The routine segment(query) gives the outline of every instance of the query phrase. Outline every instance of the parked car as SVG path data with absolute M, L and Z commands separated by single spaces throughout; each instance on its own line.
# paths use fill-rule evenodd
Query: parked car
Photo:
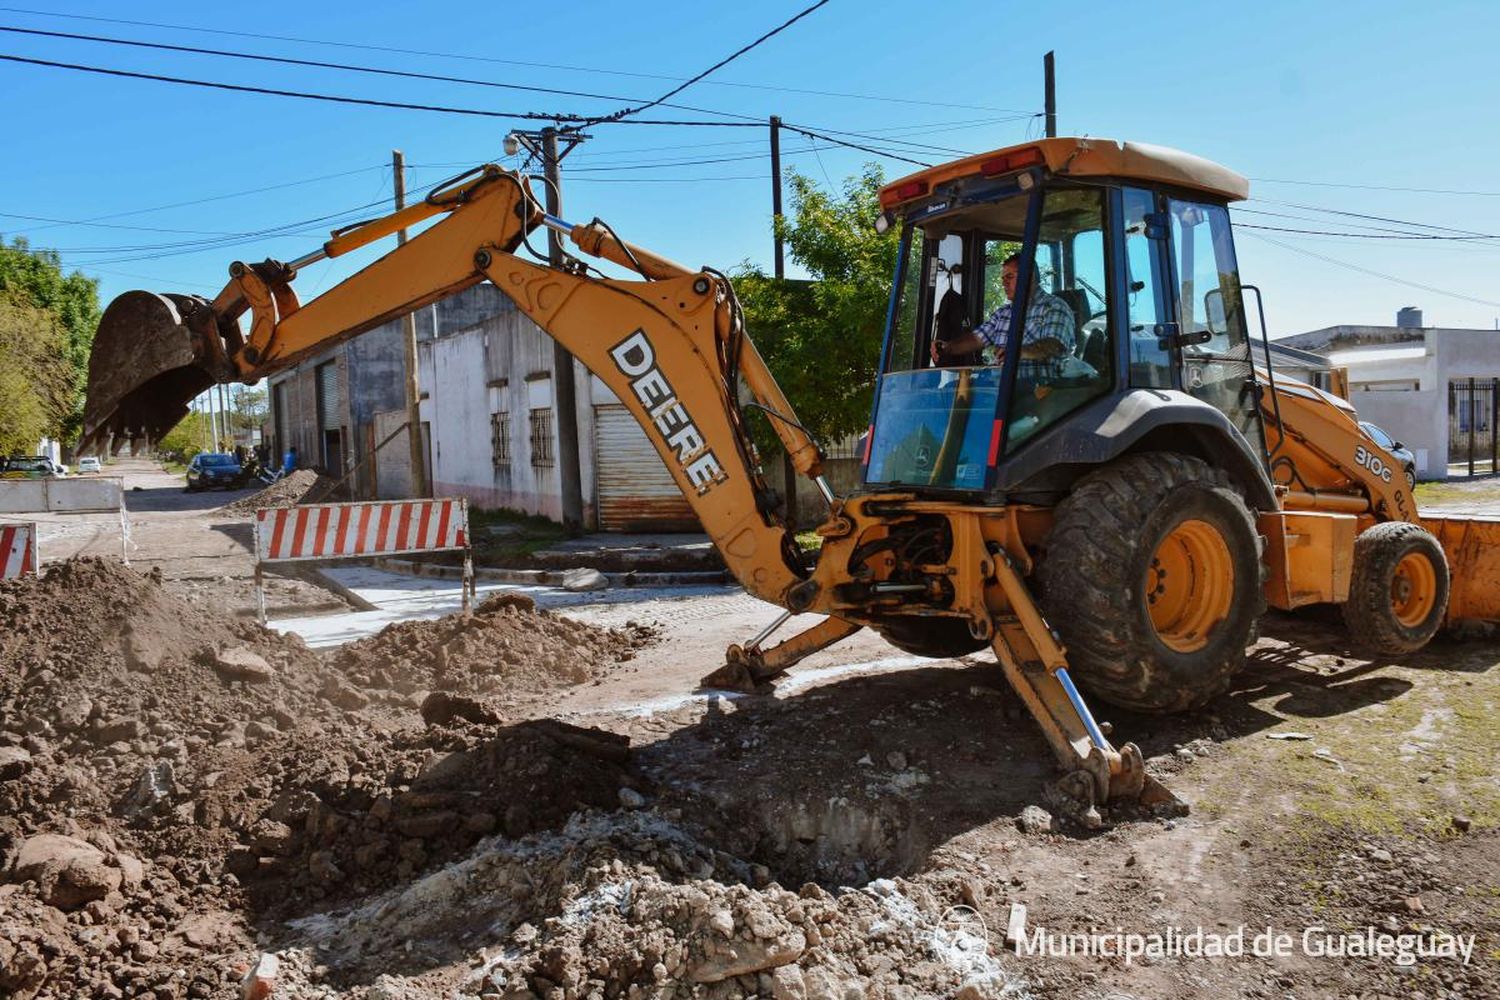
M 200 453 L 191 460 L 186 473 L 186 491 L 190 492 L 217 487 L 235 489 L 242 484 L 243 470 L 234 455 L 225 453 Z
M 1378 426 L 1367 421 L 1360 421 L 1360 426 L 1367 436 L 1401 463 L 1410 489 L 1415 489 L 1416 483 L 1415 454 L 1403 444 Z
M 0 470 L 0 477 L 11 479 L 34 479 L 57 478 L 61 475 L 58 466 L 45 456 L 12 456 L 5 460 L 3 470 Z
M 90 473 L 98 473 L 102 472 L 102 467 L 100 459 L 95 456 L 84 456 L 79 459 L 77 466 L 77 471 L 79 474 Z

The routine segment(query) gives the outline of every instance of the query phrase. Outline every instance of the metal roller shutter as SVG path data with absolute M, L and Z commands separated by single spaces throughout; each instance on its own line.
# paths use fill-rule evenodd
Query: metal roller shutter
M 673 531 L 700 531 L 701 527 L 690 506 L 639 425 L 622 404 L 595 406 L 596 471 L 600 527 L 604 530 L 626 532 Z
M 320 430 L 325 431 L 338 430 L 341 425 L 341 404 L 339 387 L 338 368 L 336 362 L 328 362 L 315 368 L 317 391 L 317 402 Z

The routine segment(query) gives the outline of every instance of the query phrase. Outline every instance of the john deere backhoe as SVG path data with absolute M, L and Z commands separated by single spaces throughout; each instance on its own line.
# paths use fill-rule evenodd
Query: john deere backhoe
M 1133 744 L 1112 745 L 1079 690 L 1132 710 L 1189 710 L 1225 689 L 1242 662 L 1263 608 L 1339 603 L 1356 642 L 1388 655 L 1420 649 L 1446 620 L 1500 618 L 1500 525 L 1453 519 L 1422 522 L 1395 459 L 1362 434 L 1347 403 L 1256 368 L 1226 205 L 1247 195 L 1247 181 L 1225 168 L 1173 150 L 1108 140 L 1063 138 L 1027 143 L 922 171 L 883 189 L 879 225 L 900 227 L 900 248 L 859 491 L 838 498 L 821 477 L 821 456 L 754 348 L 729 280 L 716 270 L 688 268 L 621 241 L 603 222 L 574 225 L 542 212 L 528 179 L 489 164 L 435 188 L 423 203 L 335 234 L 321 249 L 291 262 L 234 263 L 217 299 L 130 291 L 110 304 L 95 341 L 85 425 L 86 444 L 160 437 L 185 414 L 186 401 L 214 382 L 252 382 L 426 303 L 488 279 L 597 375 L 640 422 L 730 568 L 749 592 L 792 613 L 821 614 L 818 624 L 772 647 L 763 645 L 772 629 L 729 651 L 725 677 L 764 683 L 807 655 L 867 626 L 914 654 L 946 658 L 990 647 L 1067 771 L 1061 785 L 1087 806 L 1115 800 L 1170 801 Z M 815 480 L 828 504 L 816 566 L 804 568 L 746 433 L 746 409 L 764 409 L 798 472 Z M 441 215 L 420 235 L 305 304 L 292 287 L 300 269 Z M 580 251 L 630 269 L 639 280 L 613 280 L 571 256 L 561 268 L 522 258 L 528 234 L 543 227 L 568 235 Z M 943 353 L 948 340 L 967 342 L 1003 302 L 997 277 L 1009 257 L 1017 269 L 1011 324 L 987 352 L 954 360 Z

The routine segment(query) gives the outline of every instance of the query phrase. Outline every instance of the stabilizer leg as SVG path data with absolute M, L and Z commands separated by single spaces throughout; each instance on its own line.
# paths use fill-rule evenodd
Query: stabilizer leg
M 1188 807 L 1145 771 L 1143 757 L 1133 742 L 1116 749 L 1109 741 L 1068 674 L 1064 648 L 1042 616 L 1009 556 L 1002 551 L 993 555 L 982 544 L 970 547 L 980 561 L 975 571 L 991 585 L 985 588 L 994 630 L 990 640 L 1007 679 L 1039 725 L 1066 774 L 1058 787 L 1087 810 L 1086 816 L 1098 817 L 1093 807 L 1112 802 L 1129 802 L 1182 814 Z
M 764 686 L 804 658 L 835 643 L 859 630 L 860 625 L 832 616 L 767 650 L 761 650 L 761 644 L 778 627 L 791 617 L 791 612 L 786 612 L 745 646 L 731 645 L 726 652 L 726 664 L 701 680 L 700 684 L 705 687 L 752 692 Z

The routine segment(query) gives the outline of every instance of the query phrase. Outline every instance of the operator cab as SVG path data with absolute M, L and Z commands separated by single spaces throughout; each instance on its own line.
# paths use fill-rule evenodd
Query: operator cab
M 938 491 L 1010 491 L 1044 469 L 1104 461 L 1129 444 L 1117 431 L 1145 407 L 1176 401 L 1189 409 L 1218 411 L 1256 457 L 1265 447 L 1227 203 L 1247 195 L 1245 180 L 1215 164 L 1175 151 L 1108 140 L 1050 139 L 958 161 L 893 183 L 881 191 L 882 223 L 903 226 L 864 470 L 867 485 Z M 1126 399 L 1144 390 L 1155 403 Z

